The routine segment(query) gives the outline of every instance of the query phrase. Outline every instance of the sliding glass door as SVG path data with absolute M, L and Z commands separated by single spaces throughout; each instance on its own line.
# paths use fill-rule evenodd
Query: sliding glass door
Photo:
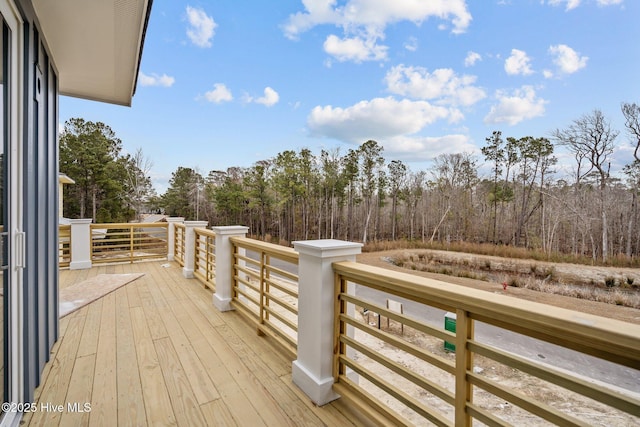
M 0 45 L 1 51 L 0 66 L 0 181 L 0 275 L 2 279 L 0 303 L 1 323 L 0 339 L 2 351 L 2 357 L 0 361 L 0 378 L 2 386 L 2 402 L 7 402 L 8 384 L 6 376 L 6 369 L 9 350 L 7 338 L 8 332 L 7 301 L 9 282 L 9 232 L 11 224 L 9 222 L 9 195 L 7 191 L 8 177 L 8 153 L 9 143 L 7 132 L 7 96 L 9 92 L 7 86 L 9 56 L 8 45 L 10 37 L 10 32 L 3 18 L 0 33 Z
M 0 338 L 2 353 L 0 360 L 0 373 L 2 402 L 11 402 L 15 404 L 21 400 L 20 371 L 21 362 L 20 339 L 18 328 L 19 304 L 24 263 L 24 236 L 21 230 L 21 202 L 18 196 L 21 189 L 21 178 L 18 116 L 19 76 L 18 50 L 19 46 L 19 23 L 17 11 L 9 0 L 0 0 L 0 275 L 1 279 L 0 294 Z M 17 406 L 3 404 L 0 421 L 3 424 L 15 419 Z

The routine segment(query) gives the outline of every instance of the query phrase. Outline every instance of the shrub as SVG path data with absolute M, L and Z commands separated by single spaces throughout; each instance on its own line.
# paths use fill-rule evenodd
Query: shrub
M 615 277 L 613 277 L 609 276 L 604 279 L 604 283 L 607 288 L 613 288 L 615 285 L 616 281 Z

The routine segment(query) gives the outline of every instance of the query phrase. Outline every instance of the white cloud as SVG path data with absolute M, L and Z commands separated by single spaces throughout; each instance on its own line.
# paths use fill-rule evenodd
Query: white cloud
M 387 25 L 402 21 L 410 21 L 418 25 L 430 18 L 439 18 L 452 26 L 451 31 L 456 34 L 465 32 L 472 19 L 464 0 L 434 1 L 402 0 L 389 1 L 371 0 L 348 0 L 342 5 L 338 5 L 336 0 L 302 0 L 305 10 L 291 15 L 283 26 L 283 31 L 288 38 L 295 39 L 302 33 L 318 25 L 332 25 L 343 28 L 344 37 L 330 36 L 325 43 L 325 51 L 338 51 L 345 60 L 350 59 L 362 61 L 362 54 L 345 54 L 345 50 L 352 51 L 354 43 L 362 43 L 357 48 L 358 52 L 369 52 L 365 57 L 369 60 L 380 60 L 386 58 L 386 47 L 378 45 L 377 41 L 384 38 L 384 31 Z
M 214 35 L 217 26 L 212 17 L 208 16 L 202 9 L 194 8 L 187 6 L 186 10 L 189 26 L 187 29 L 187 35 L 192 42 L 197 46 L 202 47 L 211 47 L 212 45 L 211 40 Z
M 233 97 L 231 91 L 224 84 L 220 83 L 216 83 L 213 90 L 205 93 L 204 97 L 207 101 L 215 103 L 219 103 L 226 102 L 233 100 Z
M 518 49 L 511 49 L 511 56 L 505 60 L 504 68 L 508 75 L 528 75 L 533 73 L 530 63 L 530 59 L 525 52 Z
M 376 98 L 369 101 L 362 101 L 352 106 L 345 108 L 326 106 L 316 106 L 311 112 L 307 121 L 308 128 L 312 134 L 350 142 L 359 143 L 367 139 L 384 139 L 404 135 L 414 134 L 437 120 L 447 119 L 452 120 L 460 119 L 457 112 L 441 106 L 435 106 L 425 101 L 397 100 L 392 97 Z
M 159 75 L 154 73 L 147 75 L 140 71 L 139 76 L 139 83 L 143 86 L 155 86 L 170 87 L 174 84 L 175 80 L 174 78 L 165 74 Z
M 476 80 L 476 76 L 467 75 L 459 76 L 451 69 L 435 69 L 432 74 L 426 68 L 400 65 L 392 68 L 388 71 L 385 77 L 388 89 L 392 93 L 417 99 L 435 100 L 437 104 L 470 106 L 487 96 L 483 89 L 473 85 Z
M 574 9 L 580 5 L 581 1 L 582 0 L 548 0 L 548 4 L 553 5 L 551 6 L 556 6 L 567 3 L 566 4 L 566 6 L 565 10 L 568 11 Z
M 393 2 L 374 0 L 348 0 L 343 6 L 336 6 L 337 0 L 303 0 L 305 11 L 290 15 L 287 22 L 283 28 L 285 33 L 288 37 L 293 38 L 317 25 L 331 24 L 348 28 L 373 28 L 384 29 L 388 24 L 403 21 L 410 21 L 419 24 L 431 17 L 440 18 L 453 24 L 452 32 L 461 33 L 465 31 L 472 19 L 464 0 L 434 1 L 399 0 Z
M 536 97 L 535 89 L 530 86 L 524 86 L 510 94 L 503 91 L 499 91 L 495 94 L 498 100 L 498 104 L 493 106 L 488 114 L 484 119 L 484 122 L 493 124 L 506 123 L 510 125 L 514 125 L 524 120 L 542 116 L 545 111 L 544 105 L 548 102 L 543 99 Z
M 329 35 L 323 45 L 325 52 L 333 56 L 339 61 L 352 61 L 359 63 L 363 61 L 376 60 L 383 60 L 387 58 L 387 54 L 388 46 L 376 45 L 376 39 L 372 37 L 365 40 L 359 37 L 347 38 L 341 39 L 334 35 Z
M 435 137 L 401 136 L 390 138 L 383 142 L 385 152 L 385 156 L 409 162 L 414 161 L 423 161 L 430 160 L 442 154 L 449 154 L 465 152 L 474 152 L 478 151 L 477 147 L 469 142 L 469 138 L 465 135 L 457 134 Z
M 623 0 L 597 0 L 598 5 L 601 6 L 606 6 L 622 4 Z
M 547 3 L 553 6 L 558 6 L 566 3 L 565 11 L 569 11 L 574 9 L 581 5 L 582 1 L 580 0 L 548 0 Z M 621 4 L 623 3 L 623 0 L 596 0 L 597 6 L 603 7 Z
M 416 51 L 418 48 L 418 41 L 416 37 L 410 37 L 404 44 L 404 48 L 412 52 Z
M 270 87 L 266 87 L 264 90 L 264 96 L 254 100 L 255 103 L 262 104 L 268 107 L 275 105 L 279 100 L 279 94 L 275 90 Z
M 585 56 L 580 56 L 578 53 L 568 46 L 563 44 L 552 46 L 550 46 L 548 52 L 554 57 L 553 61 L 557 66 L 560 72 L 564 74 L 572 74 L 585 67 L 589 58 Z
M 472 51 L 468 51 L 467 56 L 466 55 L 464 63 L 465 67 L 469 67 L 475 65 L 476 62 L 482 60 L 482 58 L 480 54 L 476 52 Z

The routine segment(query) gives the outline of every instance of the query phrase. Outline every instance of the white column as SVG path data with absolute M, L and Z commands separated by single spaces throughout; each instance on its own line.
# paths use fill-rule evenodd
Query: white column
M 323 405 L 340 397 L 331 389 L 334 382 L 332 369 L 333 359 L 334 309 L 334 274 L 331 263 L 339 261 L 355 261 L 356 255 L 361 253 L 362 244 L 331 239 L 294 242 L 294 247 L 299 253 L 298 335 L 297 360 L 293 361 L 292 372 L 293 381 L 318 405 Z
M 212 231 L 216 233 L 215 242 L 215 257 L 216 261 L 215 270 L 216 291 L 213 297 L 213 305 L 220 311 L 228 311 L 232 309 L 230 303 L 232 299 L 233 273 L 233 247 L 229 239 L 232 237 L 245 237 L 249 227 L 243 226 L 220 226 L 218 227 L 212 227 Z
M 195 235 L 194 228 L 206 228 L 207 224 L 207 221 L 184 221 L 185 229 L 185 251 L 184 256 L 183 277 L 188 278 L 193 278 L 195 259 Z
M 166 219 L 168 226 L 168 252 L 167 257 L 168 261 L 174 261 L 175 247 L 175 223 L 184 223 L 184 217 L 170 217 Z
M 89 269 L 92 267 L 91 252 L 91 227 L 92 219 L 70 219 L 69 221 L 71 228 L 71 240 L 70 244 L 71 250 L 71 260 L 69 266 L 70 270 L 81 269 Z

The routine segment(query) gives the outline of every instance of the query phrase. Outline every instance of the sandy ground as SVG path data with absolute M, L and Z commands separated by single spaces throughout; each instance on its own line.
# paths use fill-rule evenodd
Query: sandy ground
M 515 297 L 569 309 L 616 319 L 632 323 L 640 324 L 640 310 L 636 309 L 598 302 L 544 293 L 521 288 L 508 287 L 506 294 Z M 626 269 L 611 267 L 594 267 L 571 264 L 546 263 L 529 260 L 519 260 L 452 252 L 436 251 L 441 256 L 456 257 L 460 259 L 486 259 L 492 262 L 492 268 L 502 264 L 511 265 L 520 264 L 524 271 L 529 270 L 532 263 L 541 268 L 553 267 L 558 274 L 568 274 L 583 277 L 587 283 L 590 279 L 599 280 L 605 277 L 635 277 L 635 283 L 640 283 L 640 271 L 636 269 Z M 401 249 L 387 251 L 364 253 L 358 256 L 357 261 L 362 263 L 418 275 L 456 284 L 493 292 L 499 291 L 504 292 L 500 282 L 489 282 L 434 273 L 414 271 L 393 265 L 387 260 L 402 254 L 415 251 Z
M 625 426 L 640 425 L 640 419 L 612 409 L 588 398 L 577 395 L 511 368 L 478 356 L 474 361 L 474 371 L 482 376 L 519 391 L 530 399 L 540 400 L 561 411 L 572 415 L 593 426 Z M 507 294 L 515 297 L 640 324 L 640 310 L 622 307 L 604 303 L 581 300 L 574 298 L 548 294 L 520 288 L 507 288 Z M 356 340 L 392 359 L 442 387 L 453 390 L 454 380 L 451 375 L 357 329 Z M 362 254 L 358 258 L 358 262 L 410 273 L 492 292 L 504 292 L 501 284 L 424 272 L 411 271 L 389 263 L 387 259 L 409 251 L 405 250 L 388 251 Z M 533 416 L 525 411 L 477 388 L 474 394 L 474 402 L 513 425 L 541 426 L 550 424 Z M 437 409 L 449 419 L 453 418 L 452 407 L 424 390 L 405 380 L 363 355 L 357 355 L 358 362 L 431 407 Z M 405 327 L 402 334 L 399 325 L 392 321 L 388 330 L 383 319 L 383 328 L 428 351 L 453 362 L 455 355 L 444 350 L 442 341 Z M 626 271 L 616 268 L 591 267 L 553 264 L 556 270 L 589 278 L 606 277 L 616 274 L 624 275 L 633 274 L 640 280 L 640 272 L 634 270 Z M 359 384 L 416 425 L 430 425 L 427 421 L 362 378 Z M 491 259 L 492 263 L 514 263 L 518 260 Z M 357 311 L 355 316 L 366 322 Z M 460 257 L 476 255 L 456 254 Z M 483 425 L 477 421 L 474 425 Z

